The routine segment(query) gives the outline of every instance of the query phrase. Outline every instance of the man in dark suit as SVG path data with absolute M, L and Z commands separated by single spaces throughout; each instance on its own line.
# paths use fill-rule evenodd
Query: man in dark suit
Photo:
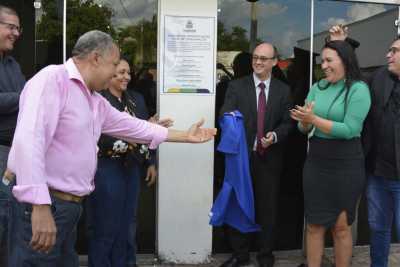
M 289 111 L 291 107 L 290 90 L 287 85 L 271 76 L 272 69 L 277 63 L 277 53 L 272 44 L 262 43 L 255 48 L 252 57 L 253 74 L 230 82 L 223 107 L 221 109 L 221 114 L 235 110 L 239 110 L 244 115 L 244 123 L 249 154 L 251 175 L 253 180 L 253 186 L 255 205 L 256 221 L 262 228 L 261 232 L 257 233 L 257 237 L 259 244 L 259 249 L 257 260 L 260 266 L 274 266 L 274 256 L 272 252 L 274 248 L 274 237 L 280 176 L 282 171 L 283 161 L 284 144 L 294 124 L 289 117 Z M 246 265 L 249 261 L 249 249 L 250 243 L 249 234 L 242 233 L 229 226 L 229 238 L 233 253 L 232 257 L 222 264 L 221 267 Z

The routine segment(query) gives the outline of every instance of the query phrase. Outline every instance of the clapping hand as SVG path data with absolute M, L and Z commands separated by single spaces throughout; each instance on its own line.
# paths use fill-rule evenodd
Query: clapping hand
M 158 114 L 156 114 L 152 116 L 148 121 L 152 123 L 158 124 L 164 127 L 168 128 L 172 126 L 174 121 L 170 118 L 159 119 L 159 118 Z
M 303 124 L 303 127 L 307 128 L 311 123 L 312 125 L 315 118 L 315 115 L 313 111 L 314 106 L 314 102 L 309 102 L 311 103 L 307 103 L 303 106 L 300 106 L 296 105 L 295 108 L 290 110 L 290 114 L 291 118 Z

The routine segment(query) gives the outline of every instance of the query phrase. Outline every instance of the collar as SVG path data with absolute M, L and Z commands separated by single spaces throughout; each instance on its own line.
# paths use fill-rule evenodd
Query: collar
M 64 63 L 66 69 L 69 77 L 69 79 L 79 81 L 90 94 L 92 94 L 92 90 L 89 89 L 86 84 L 82 76 L 72 58 L 69 58 L 66 63 Z
M 271 75 L 268 76 L 270 77 L 266 80 L 262 80 L 264 81 L 260 80 L 253 72 L 253 77 L 254 83 L 256 88 L 258 88 L 259 83 L 262 82 L 264 83 L 266 87 L 265 88 L 267 91 L 270 85 L 271 79 Z
M 332 83 L 332 86 L 339 87 L 340 87 L 344 86 L 345 82 L 345 79 L 340 79 L 342 80 L 339 80 L 334 83 Z
M 122 100 L 126 98 L 127 96 L 125 91 L 123 91 L 120 98 L 116 97 L 118 96 L 113 95 L 109 89 L 107 89 L 102 91 L 101 90 L 101 94 L 107 98 L 109 99 L 113 99 L 120 102 L 119 100 L 121 99 Z
M 395 82 L 396 82 L 400 81 L 400 76 L 399 76 L 392 72 L 387 69 L 388 72 L 391 79 Z

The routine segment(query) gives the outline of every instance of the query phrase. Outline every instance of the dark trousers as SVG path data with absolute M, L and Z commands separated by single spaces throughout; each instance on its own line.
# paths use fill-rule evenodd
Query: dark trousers
M 10 219 L 12 215 L 13 207 L 13 197 L 11 192 L 13 184 L 14 183 L 10 183 L 6 180 L 1 180 L 0 183 L 0 266 L 8 266 L 8 258 L 10 250 L 9 244 L 11 240 L 10 237 L 11 229 Z M 0 145 L 0 178 L 2 178 L 5 170 L 7 166 L 7 160 L 10 148 L 10 147 Z
M 137 264 L 137 256 L 136 258 L 137 250 L 136 237 L 138 221 L 137 220 L 137 212 L 138 208 L 140 191 L 141 181 L 140 177 L 144 177 L 142 172 L 139 173 L 142 174 L 136 178 L 138 179 L 134 179 L 132 189 L 132 194 L 131 199 L 133 200 L 132 205 L 132 209 L 127 211 L 128 212 L 132 212 L 132 214 L 129 214 L 130 218 L 128 234 L 127 255 L 127 259 L 128 265 L 129 267 L 134 266 Z
M 108 158 L 100 158 L 98 162 L 98 167 L 95 179 L 95 189 L 88 199 L 88 203 L 89 237 L 89 267 L 127 267 L 127 258 L 129 231 L 129 224 L 133 222 L 136 211 L 138 197 L 140 172 L 139 166 L 131 164 L 125 166 L 123 160 Z M 137 248 L 131 248 L 132 254 Z
M 279 189 L 280 170 L 270 166 L 265 162 L 265 158 L 253 152 L 250 158 L 250 168 L 253 181 L 254 200 L 255 206 L 256 222 L 261 226 L 262 230 L 256 233 L 256 238 L 259 249 L 257 257 L 262 262 L 264 258 L 268 258 L 272 256 L 272 251 L 274 250 L 275 236 L 274 236 L 277 213 L 277 204 Z M 232 227 L 228 227 L 228 233 L 230 242 L 234 255 L 241 260 L 247 260 L 249 256 L 250 243 L 252 234 L 248 234 L 242 233 Z
M 369 175 L 367 182 L 367 189 L 366 193 L 368 208 L 368 220 L 371 234 L 370 241 L 370 245 L 371 267 L 388 267 L 388 258 L 390 254 L 390 248 L 392 232 L 392 225 L 396 230 L 397 237 L 400 241 L 400 181 L 396 179 L 387 179 L 379 176 Z
M 52 203 L 51 207 L 57 230 L 56 243 L 52 250 L 47 254 L 35 251 L 30 247 L 29 243 L 32 237 L 32 228 L 31 221 L 32 205 L 30 204 L 15 202 L 16 204 L 14 215 L 12 219 L 13 230 L 11 235 L 12 243 L 12 248 L 10 258 L 9 266 L 16 267 L 79 267 L 78 257 L 74 249 L 76 237 L 76 228 L 81 214 L 82 208 L 80 204 L 73 202 L 69 202 L 52 197 Z

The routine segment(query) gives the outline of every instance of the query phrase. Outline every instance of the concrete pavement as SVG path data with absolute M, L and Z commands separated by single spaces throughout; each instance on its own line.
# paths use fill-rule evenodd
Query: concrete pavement
M 275 253 L 276 259 L 275 267 L 295 267 L 304 262 L 304 257 L 301 250 L 291 250 L 289 251 L 279 251 Z M 358 246 L 354 248 L 353 254 L 352 267 L 366 267 L 370 266 L 369 251 L 369 246 Z M 164 267 L 173 266 L 173 264 L 159 263 L 153 255 L 147 254 L 138 254 L 138 263 L 139 267 Z M 179 267 L 191 267 L 195 266 L 212 267 L 217 267 L 230 256 L 227 254 L 217 254 L 212 256 L 209 263 L 198 265 L 179 265 Z M 400 244 L 393 244 L 391 250 L 389 261 L 389 267 L 396 267 L 400 266 Z M 332 261 L 333 251 L 330 247 L 325 251 L 326 257 L 326 261 L 323 267 L 329 267 L 334 266 L 328 262 Z M 81 267 L 87 266 L 87 259 L 85 256 L 81 256 Z M 256 267 L 257 265 L 254 257 L 252 257 L 252 261 L 249 267 Z

